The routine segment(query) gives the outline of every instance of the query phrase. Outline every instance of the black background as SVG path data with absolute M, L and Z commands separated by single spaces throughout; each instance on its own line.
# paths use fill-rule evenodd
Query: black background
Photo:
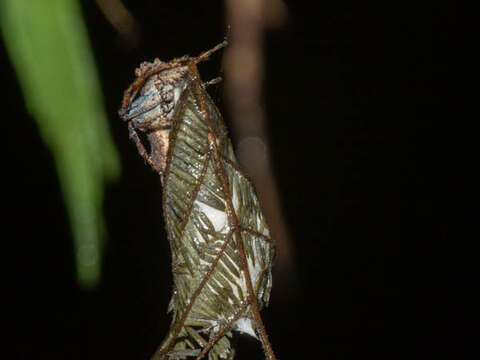
M 402 8 L 370 2 L 332 1 L 312 2 L 288 1 L 289 21 L 283 28 L 266 33 L 265 51 L 266 59 L 265 102 L 274 168 L 296 253 L 296 276 L 292 279 L 275 278 L 274 282 L 285 282 L 291 291 L 273 289 L 271 304 L 263 316 L 278 359 L 396 359 L 406 349 L 408 358 L 426 358 L 439 345 L 447 355 L 462 355 L 465 318 L 454 315 L 440 319 L 436 316 L 438 288 L 430 276 L 420 275 L 409 282 L 413 290 L 400 292 L 400 279 L 434 251 L 425 244 L 414 260 L 400 259 L 400 239 L 427 239 L 433 231 L 442 238 L 449 228 L 435 222 L 434 190 L 429 186 L 435 150 L 430 140 L 434 119 L 446 109 L 443 81 L 448 76 L 449 28 L 456 22 L 454 7 L 426 4 Z M 124 90 L 133 78 L 133 70 L 139 62 L 157 57 L 166 60 L 186 54 L 196 55 L 221 41 L 225 34 L 224 9 L 222 1 L 125 1 L 141 24 L 142 41 L 136 50 L 127 48 L 92 0 L 81 2 L 97 62 L 114 139 L 122 156 L 123 174 L 119 182 L 107 186 L 105 205 L 109 239 L 105 254 L 101 284 L 95 292 L 83 292 L 76 286 L 71 233 L 52 158 L 40 139 L 33 119 L 26 111 L 15 74 L 1 43 L 0 55 L 2 78 L 2 138 L 4 178 L 4 233 L 8 247 L 2 254 L 7 266 L 6 300 L 8 348 L 14 351 L 13 359 L 147 359 L 166 334 L 171 318 L 166 314 L 171 288 L 169 247 L 163 231 L 160 184 L 156 175 L 143 164 L 116 113 Z M 262 359 L 260 344 L 239 335 L 238 359 Z M 199 68 L 204 79 L 214 78 L 222 70 L 219 55 Z M 223 108 L 221 85 L 210 92 Z M 447 334 L 438 329 L 440 323 L 448 328 Z

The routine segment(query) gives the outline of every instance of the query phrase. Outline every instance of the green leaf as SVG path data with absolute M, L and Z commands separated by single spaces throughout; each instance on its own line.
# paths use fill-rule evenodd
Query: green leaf
M 75 244 L 78 282 L 84 287 L 94 287 L 99 280 L 101 262 L 101 244 L 105 229 L 102 214 L 103 192 L 104 182 L 116 179 L 120 172 L 119 159 L 110 135 L 99 82 L 80 7 L 77 0 L 57 0 L 43 1 L 21 0 L 3 0 L 0 4 L 0 24 L 10 59 L 16 71 L 23 93 L 27 109 L 36 120 L 42 138 L 52 153 L 55 161 L 65 202 L 69 213 Z

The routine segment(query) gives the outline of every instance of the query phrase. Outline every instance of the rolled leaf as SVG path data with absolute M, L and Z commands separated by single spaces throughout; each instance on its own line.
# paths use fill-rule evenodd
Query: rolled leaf
M 166 63 L 157 60 L 152 63 L 143 63 L 136 73 L 138 78 L 127 91 L 120 112 L 122 118 L 129 122 L 131 136 L 135 141 L 140 154 L 159 172 L 163 183 L 163 204 L 166 228 L 172 254 L 173 294 L 169 309 L 174 313 L 170 331 L 152 359 L 186 359 L 192 357 L 200 358 L 208 353 L 208 359 L 233 359 L 234 353 L 230 341 L 234 330 L 259 338 L 266 347 L 266 334 L 258 314 L 259 309 L 268 304 L 272 282 L 271 271 L 274 254 L 274 246 L 253 185 L 238 164 L 220 112 L 211 100 L 199 78 L 196 63 L 203 60 L 202 55 L 196 59 L 186 57 Z M 147 152 L 136 131 L 146 132 L 151 152 Z

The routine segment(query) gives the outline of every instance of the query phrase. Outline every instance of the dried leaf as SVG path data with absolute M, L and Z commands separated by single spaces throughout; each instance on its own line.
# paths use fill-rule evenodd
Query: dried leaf
M 153 358 L 186 359 L 193 356 L 200 358 L 208 353 L 208 359 L 231 359 L 235 356 L 228 337 L 232 329 L 261 339 L 268 359 L 275 359 L 259 314 L 259 309 L 267 305 L 272 282 L 271 271 L 274 254 L 274 247 L 253 186 L 240 169 L 220 113 L 208 95 L 199 77 L 196 64 L 210 55 L 212 50 L 196 58 L 183 57 L 166 63 L 156 60 L 152 63 L 143 63 L 137 71 L 138 78 L 126 92 L 120 116 L 129 123 L 130 133 L 141 155 L 160 174 L 163 184 L 163 203 L 166 228 L 172 252 L 174 290 L 171 305 L 173 319 L 170 331 Z M 150 155 L 140 140 L 137 131 L 144 131 L 148 133 Z

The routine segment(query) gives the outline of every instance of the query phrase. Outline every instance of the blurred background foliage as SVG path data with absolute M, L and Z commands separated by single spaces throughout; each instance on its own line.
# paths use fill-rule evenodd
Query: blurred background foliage
M 83 288 L 93 288 L 99 281 L 102 253 L 102 243 L 106 236 L 102 211 L 105 182 L 118 178 L 120 171 L 119 157 L 111 138 L 96 68 L 78 0 L 51 0 L 47 2 L 26 0 L 1 0 L 0 5 L 0 26 L 10 59 L 16 71 L 22 89 L 26 107 L 36 121 L 42 138 L 54 157 L 63 195 L 69 214 L 75 246 L 77 278 Z M 52 217 L 52 227 L 55 221 Z

